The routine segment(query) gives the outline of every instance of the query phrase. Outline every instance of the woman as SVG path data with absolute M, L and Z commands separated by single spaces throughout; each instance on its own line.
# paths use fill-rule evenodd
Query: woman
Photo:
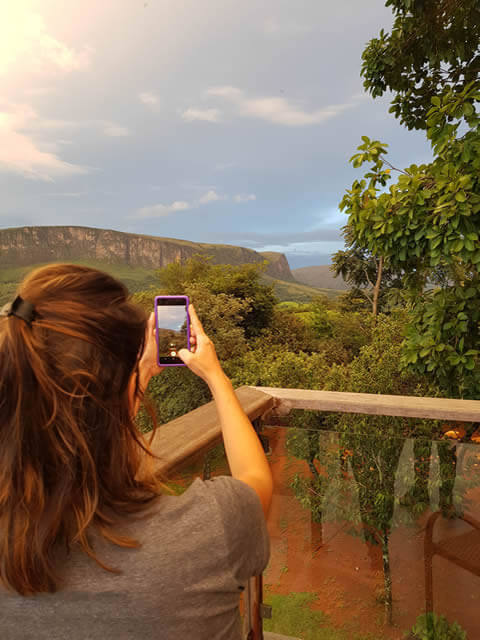
M 147 639 L 151 638 L 240 639 L 239 595 L 249 577 L 260 574 L 268 564 L 270 549 L 265 520 L 272 496 L 272 476 L 260 443 L 219 363 L 214 348 L 190 304 L 193 349 L 178 351 L 185 364 L 208 383 L 217 407 L 232 476 L 221 476 L 205 482 L 197 478 L 181 496 L 167 495 L 165 485 L 153 475 L 154 454 L 139 435 L 134 420 L 150 378 L 163 372 L 157 365 L 154 317 L 130 302 L 125 286 L 104 272 L 82 266 L 55 263 L 32 272 L 21 285 L 16 300 L 4 308 L 0 324 L 0 633 L 1 640 L 28 639 Z M 146 405 L 156 428 L 155 416 L 150 406 Z

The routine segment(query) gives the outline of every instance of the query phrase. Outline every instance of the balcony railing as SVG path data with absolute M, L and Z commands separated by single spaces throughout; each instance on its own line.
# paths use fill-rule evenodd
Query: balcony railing
M 343 540 L 349 528 L 362 527 L 364 539 L 374 541 L 367 548 L 372 557 L 377 553 L 378 566 L 383 569 L 384 580 L 377 598 L 380 607 L 385 605 L 384 638 L 403 638 L 392 617 L 392 601 L 395 605 L 395 589 L 403 593 L 402 581 L 409 581 L 409 575 L 399 576 L 392 595 L 391 568 L 388 545 L 393 546 L 393 568 L 400 564 L 397 556 L 400 552 L 421 567 L 424 579 L 414 578 L 416 590 L 423 581 L 424 606 L 419 604 L 417 613 L 433 611 L 433 579 L 439 558 L 466 573 L 457 585 L 450 583 L 452 594 L 464 594 L 461 614 L 471 606 L 478 611 L 480 600 L 476 600 L 480 584 L 470 585 L 470 575 L 480 576 L 480 528 L 478 508 L 480 504 L 480 461 L 475 444 L 464 444 L 461 451 L 453 440 L 443 440 L 437 445 L 424 435 L 413 443 L 411 438 L 385 434 L 384 442 L 393 462 L 389 480 L 385 481 L 385 460 L 376 460 L 375 451 L 382 448 L 378 432 L 370 434 L 366 431 L 360 434 L 339 433 L 330 427 L 321 430 L 304 429 L 301 437 L 311 437 L 324 458 L 320 461 L 305 458 L 297 468 L 303 476 L 320 482 L 309 489 L 318 511 L 309 521 L 312 551 L 324 550 L 322 571 L 334 581 L 336 576 L 327 572 L 327 552 L 333 549 L 324 540 Z M 480 401 L 258 387 L 240 387 L 236 394 L 244 410 L 254 425 L 267 453 L 273 454 L 268 440 L 276 441 L 274 455 L 280 452 L 280 441 L 273 426 L 284 425 L 293 409 L 340 414 L 358 414 L 416 419 L 442 420 L 448 423 L 480 423 Z M 151 445 L 153 452 L 161 458 L 157 463 L 157 471 L 172 478 L 187 466 L 201 462 L 214 447 L 222 443 L 222 433 L 214 403 L 211 402 L 159 428 Z M 243 596 L 244 637 L 249 640 L 278 637 L 264 631 L 263 621 L 275 615 L 275 609 L 265 603 L 263 575 L 251 579 Z M 444 509 L 443 499 L 448 486 L 450 500 L 455 482 L 464 487 L 469 496 L 468 509 Z M 417 525 L 413 533 L 405 533 L 400 519 L 396 529 L 390 522 L 408 511 Z M 417 494 L 407 491 L 405 477 L 413 463 Z M 465 623 L 474 637 L 480 637 L 480 623 L 473 622 L 465 615 Z M 391 501 L 384 511 L 390 515 L 386 520 L 375 504 L 383 499 Z M 428 495 L 437 495 L 438 512 L 432 512 Z M 367 589 L 370 577 L 358 574 L 356 590 L 361 583 Z M 338 553 L 353 553 L 353 542 L 341 548 L 339 541 Z M 380 480 L 380 488 L 365 478 L 365 471 Z M 353 595 L 352 602 L 343 602 L 342 606 L 355 611 Z M 279 472 L 274 473 L 274 504 Z M 274 512 L 276 517 L 282 510 L 280 499 Z M 438 468 L 436 481 L 432 470 L 436 459 Z M 410 617 L 403 611 L 398 617 L 405 621 Z M 364 462 L 370 451 L 374 462 Z M 320 481 L 329 472 L 328 483 Z M 333 592 L 328 586 L 322 596 Z M 327 487 L 320 496 L 319 486 Z M 360 565 L 351 569 L 361 571 Z M 361 637 L 348 634 L 342 637 Z

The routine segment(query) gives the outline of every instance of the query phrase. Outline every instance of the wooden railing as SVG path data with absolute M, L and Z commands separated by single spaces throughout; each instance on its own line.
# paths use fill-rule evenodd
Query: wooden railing
M 417 418 L 442 419 L 447 421 L 480 422 L 480 401 L 421 397 L 323 391 L 311 390 L 243 386 L 234 391 L 250 421 L 259 420 L 272 425 L 294 409 L 306 409 L 310 410 Z M 159 427 L 151 444 L 152 451 L 160 458 L 155 467 L 158 472 L 167 475 L 177 472 L 184 466 L 201 458 L 213 447 L 222 441 L 222 432 L 214 401 Z M 263 640 L 262 618 L 266 609 L 262 603 L 263 581 L 261 575 L 250 579 L 245 595 L 246 611 L 246 623 L 245 640 Z

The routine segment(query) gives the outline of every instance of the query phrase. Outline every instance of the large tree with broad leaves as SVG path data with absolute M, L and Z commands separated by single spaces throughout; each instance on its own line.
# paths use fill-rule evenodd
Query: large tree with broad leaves
M 374 98 L 388 90 L 394 93 L 390 111 L 410 129 L 425 129 L 432 98 L 449 89 L 456 93 L 461 93 L 467 84 L 477 79 L 480 74 L 480 2 L 476 0 L 387 0 L 386 6 L 391 7 L 394 14 L 394 22 L 391 33 L 380 32 L 379 36 L 369 42 L 363 53 L 361 74 L 364 79 L 364 86 Z

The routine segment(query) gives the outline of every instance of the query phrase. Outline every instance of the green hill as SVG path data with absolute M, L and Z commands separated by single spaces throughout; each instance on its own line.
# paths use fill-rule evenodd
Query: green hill
M 349 289 L 349 287 L 345 282 L 341 276 L 335 277 L 330 270 L 330 265 L 320 265 L 318 266 L 303 267 L 292 270 L 291 271 L 295 280 L 307 285 L 315 287 L 331 289 L 339 291 L 345 291 Z
M 332 289 L 313 287 L 297 282 L 289 282 L 275 279 L 265 274 L 261 279 L 267 284 L 274 284 L 275 288 L 275 292 L 280 301 L 308 302 L 314 297 L 320 295 L 324 295 L 330 298 L 337 297 L 341 292 Z

